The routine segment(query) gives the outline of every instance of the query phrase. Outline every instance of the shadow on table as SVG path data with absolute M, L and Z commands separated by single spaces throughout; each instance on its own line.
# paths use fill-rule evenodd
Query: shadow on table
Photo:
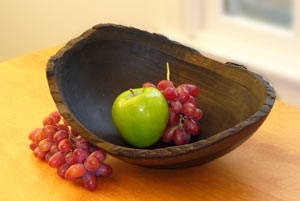
M 223 196 L 227 195 L 226 200 L 229 194 L 233 195 L 234 200 L 238 198 L 241 199 L 245 197 L 243 195 L 251 196 L 256 193 L 257 194 L 256 190 L 248 187 L 245 189 L 245 185 L 239 182 L 239 179 L 236 174 L 230 170 L 231 166 L 230 161 L 227 161 L 222 158 L 216 160 L 198 167 L 179 169 L 154 169 L 135 166 L 116 159 L 109 158 L 106 162 L 113 167 L 113 174 L 111 177 L 103 179 L 104 183 L 99 191 L 106 191 L 102 188 L 113 188 L 117 191 L 125 192 L 138 197 L 152 197 L 154 196 L 163 200 L 164 199 L 172 200 L 172 198 L 178 200 L 185 200 L 188 198 L 193 199 L 196 197 L 214 197 L 218 200 L 222 200 Z

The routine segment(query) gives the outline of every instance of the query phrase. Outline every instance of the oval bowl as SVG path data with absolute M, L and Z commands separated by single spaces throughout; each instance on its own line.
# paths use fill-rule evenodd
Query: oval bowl
M 91 143 L 107 152 L 113 156 L 133 164 L 156 168 L 179 168 L 196 166 L 217 158 L 229 152 L 247 140 L 262 124 L 271 110 L 275 100 L 275 90 L 259 75 L 251 72 L 241 65 L 230 63 L 222 63 L 203 56 L 197 51 L 173 41 L 161 35 L 144 31 L 134 28 L 111 24 L 99 24 L 88 30 L 78 37 L 70 41 L 53 56 L 49 60 L 47 66 L 47 77 L 50 91 L 59 111 L 69 124 Z M 171 144 L 166 144 L 160 141 L 154 145 L 145 149 L 138 149 L 131 146 L 124 141 L 117 132 L 113 124 L 111 114 L 112 105 L 116 97 L 122 92 L 131 88 L 140 88 L 143 83 L 148 81 L 154 83 L 166 78 L 166 62 L 169 62 L 171 70 L 171 79 L 176 86 L 183 83 L 193 84 L 199 87 L 198 105 L 204 112 L 204 117 L 200 120 L 201 134 L 193 138 L 190 144 L 178 146 Z

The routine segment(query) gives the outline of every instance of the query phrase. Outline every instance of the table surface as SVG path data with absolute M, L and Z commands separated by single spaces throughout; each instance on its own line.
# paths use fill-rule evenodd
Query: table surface
M 171 170 L 150 169 L 131 165 L 109 156 L 105 161 L 113 167 L 113 176 L 99 179 L 98 188 L 92 192 L 84 189 L 80 181 L 74 183 L 60 178 L 56 173 L 56 169 L 50 168 L 46 163 L 35 158 L 29 147 L 28 133 L 34 128 L 42 126 L 41 120 L 56 108 L 49 91 L 45 74 L 45 68 L 48 58 L 56 52 L 61 47 L 56 47 L 0 63 L 0 143 L 0 162 L 0 201 L 55 200 L 59 201 L 70 200 L 76 201 L 89 200 L 99 200 L 103 201 L 118 200 L 142 201 L 155 200 L 194 200 L 217 201 L 221 200 L 240 201 L 256 200 L 269 201 L 277 200 L 292 201 L 300 201 L 300 108 L 292 107 L 277 100 L 267 120 L 251 138 L 235 150 L 220 158 L 204 165 L 192 168 Z

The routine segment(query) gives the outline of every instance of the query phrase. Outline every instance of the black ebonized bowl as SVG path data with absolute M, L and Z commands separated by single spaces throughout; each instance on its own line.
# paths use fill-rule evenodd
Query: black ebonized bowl
M 243 66 L 232 63 L 221 63 L 203 56 L 197 51 L 170 40 L 162 35 L 139 30 L 134 28 L 110 24 L 100 24 L 88 30 L 78 37 L 72 40 L 64 47 L 49 59 L 47 66 L 47 75 L 50 91 L 59 111 L 69 124 L 91 143 L 105 150 L 110 154 L 122 160 L 138 165 L 159 168 L 179 168 L 199 165 L 228 153 L 249 138 L 259 127 L 264 121 L 271 110 L 275 100 L 275 91 L 262 77 L 248 70 Z M 145 149 L 138 149 L 129 145 L 119 136 L 112 122 L 111 111 L 113 102 L 120 93 L 131 88 L 139 88 L 146 80 L 155 83 L 166 78 L 166 61 L 171 65 L 171 78 L 175 85 L 186 83 L 197 85 L 201 89 L 197 99 L 200 108 L 204 111 L 204 117 L 200 122 L 202 131 L 200 135 L 192 139 L 192 143 L 180 146 L 159 142 L 153 146 Z

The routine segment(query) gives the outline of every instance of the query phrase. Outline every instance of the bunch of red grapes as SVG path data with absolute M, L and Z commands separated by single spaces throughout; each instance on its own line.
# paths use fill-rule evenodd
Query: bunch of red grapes
M 111 167 L 103 162 L 107 154 L 102 150 L 98 149 L 90 144 L 75 131 L 74 129 L 70 128 L 65 120 L 61 124 L 61 115 L 56 111 L 43 119 L 43 128 L 37 128 L 30 132 L 29 137 L 31 141 L 30 147 L 36 157 L 42 160 L 46 160 L 51 168 L 57 168 L 57 174 L 67 180 L 74 181 L 81 178 L 85 187 L 90 190 L 96 189 L 97 185 L 97 177 L 106 177 L 110 175 L 112 171 Z
M 177 145 L 181 145 L 190 143 L 191 139 L 191 135 L 198 135 L 200 132 L 200 125 L 198 121 L 202 118 L 203 114 L 202 110 L 199 108 L 197 108 L 197 101 L 196 96 L 198 95 L 199 91 L 198 87 L 194 85 L 190 84 L 182 84 L 175 88 L 173 83 L 169 80 L 161 80 L 156 86 L 152 83 L 148 82 L 144 83 L 142 87 L 154 87 L 161 91 L 166 99 L 168 103 L 169 109 L 169 116 L 168 125 L 164 132 L 162 136 L 162 141 L 168 143 L 173 141 Z

